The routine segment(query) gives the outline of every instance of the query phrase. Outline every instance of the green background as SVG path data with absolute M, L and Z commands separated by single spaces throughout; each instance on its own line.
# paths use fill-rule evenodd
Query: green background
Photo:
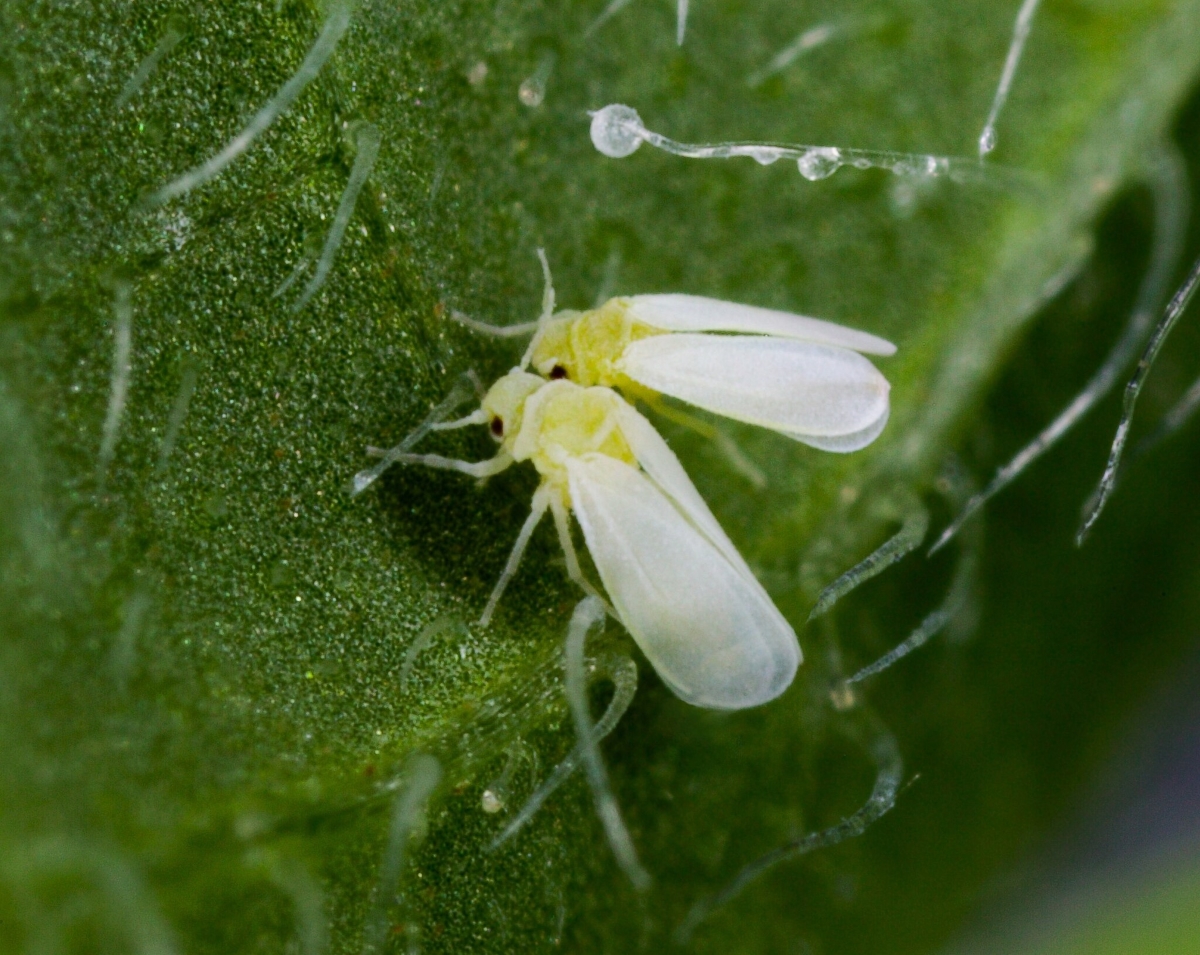
M 373 899 L 387 906 L 390 952 L 660 951 L 691 906 L 762 852 L 853 811 L 872 787 L 861 729 L 876 717 L 896 734 L 913 786 L 865 837 L 774 870 L 701 926 L 691 944 L 697 952 L 927 952 L 957 930 L 987 884 L 1068 812 L 1130 711 L 1170 674 L 1195 637 L 1198 516 L 1188 507 L 1200 446 L 1183 436 L 1132 473 L 1083 552 L 1071 545 L 1079 508 L 1100 470 L 1116 412 L 1113 400 L 989 510 L 973 597 L 948 635 L 865 686 L 849 707 L 832 692 L 840 679 L 903 638 L 941 599 L 965 540 L 929 562 L 918 553 L 802 630 L 819 589 L 881 542 L 922 499 L 941 528 L 970 477 L 985 478 L 1070 399 L 1119 333 L 1147 259 L 1153 212 L 1141 184 L 1165 134 L 1196 158 L 1197 115 L 1183 107 L 1200 60 L 1200 2 L 1045 0 L 990 161 L 1030 172 L 1030 183 L 916 184 L 853 169 L 810 184 L 788 164 L 687 161 L 647 149 L 618 162 L 592 150 L 585 110 L 625 101 L 654 129 L 681 140 L 757 139 L 972 155 L 1008 43 L 1015 6 L 989 0 L 829 4 L 695 0 L 686 45 L 675 48 L 672 4 L 638 0 L 589 37 L 600 3 L 378 1 L 361 5 L 334 56 L 293 107 L 219 178 L 158 209 L 143 197 L 217 150 L 287 81 L 326 15 L 305 3 L 4 3 L 0 11 L 0 945 L 13 951 L 358 952 Z M 455 475 L 398 468 L 360 499 L 345 493 L 368 444 L 396 444 L 469 367 L 489 382 L 515 362 L 517 347 L 478 338 L 445 318 L 449 308 L 502 324 L 533 318 L 541 295 L 534 248 L 547 248 L 563 307 L 589 307 L 599 292 L 688 292 L 807 312 L 892 338 L 893 421 L 870 450 L 842 458 L 744 427 L 727 429 L 768 478 L 758 490 L 709 441 L 659 422 L 706 499 L 799 633 L 807 663 L 785 697 L 750 713 L 712 714 L 676 701 L 641 659 L 639 694 L 603 750 L 636 845 L 656 883 L 638 896 L 613 864 L 582 777 L 571 780 L 512 844 L 486 852 L 504 818 L 483 813 L 479 797 L 515 750 L 537 752 L 539 778 L 573 746 L 557 656 L 575 594 L 543 527 L 491 627 L 436 640 L 400 682 L 406 651 L 431 621 L 476 619 L 525 514 L 536 479 L 518 468 L 480 487 Z M 323 240 L 352 165 L 358 121 L 376 124 L 383 144 L 325 288 L 299 313 L 273 291 Z M 397 887 L 378 884 L 392 803 L 416 752 L 434 754 L 445 772 Z M 130 392 L 112 465 L 97 473 L 120 290 L 131 295 L 133 352 Z M 1151 422 L 1191 380 L 1197 336 L 1185 323 L 1155 372 L 1142 411 Z M 744 79 L 810 25 L 869 21 L 753 90 Z M 183 36 L 126 107 L 114 103 L 142 60 L 172 28 Z M 483 433 L 457 432 L 426 447 L 472 458 L 491 453 Z M 553 54 L 543 105 L 522 106 L 516 88 Z M 172 409 L 191 376 L 196 382 L 174 451 L 161 461 Z M 505 815 L 533 789 L 535 772 L 522 768 Z M 610 627 L 607 646 L 636 655 L 627 637 Z M 1071 279 L 1048 307 L 1044 290 Z

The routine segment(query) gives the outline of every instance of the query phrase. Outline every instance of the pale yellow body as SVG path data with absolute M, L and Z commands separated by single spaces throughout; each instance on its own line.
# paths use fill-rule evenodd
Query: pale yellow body
M 636 459 L 620 429 L 616 414 L 620 397 L 606 387 L 583 387 L 570 380 L 546 381 L 538 376 L 514 370 L 496 383 L 484 398 L 482 406 L 489 418 L 493 435 L 501 441 L 501 450 L 516 462 L 531 461 L 546 484 L 553 489 L 561 502 L 569 508 L 571 503 L 565 466 L 565 459 L 591 453 L 600 453 L 636 467 Z
M 583 312 L 559 312 L 539 334 L 532 347 L 531 365 L 543 376 L 549 378 L 565 378 L 585 387 L 597 386 L 616 387 L 633 396 L 644 396 L 654 393 L 633 381 L 620 370 L 619 361 L 629 344 L 640 339 L 669 333 L 636 320 L 629 313 L 623 298 L 613 298 L 597 309 Z

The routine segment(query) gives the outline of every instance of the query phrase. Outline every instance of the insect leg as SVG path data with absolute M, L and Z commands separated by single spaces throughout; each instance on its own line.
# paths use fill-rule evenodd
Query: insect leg
M 549 503 L 570 579 L 583 589 L 589 596 L 599 601 L 607 613 L 618 619 L 615 611 L 583 574 L 571 536 L 569 518 L 564 504 L 558 495 L 553 495 Z
M 722 429 L 703 420 L 671 406 L 657 397 L 642 396 L 645 403 L 657 414 L 670 421 L 688 429 L 707 439 L 712 440 L 734 470 L 748 480 L 755 488 L 760 490 L 766 487 L 767 481 L 765 474 L 742 450 L 733 439 Z
M 408 452 L 427 434 L 436 428 L 444 418 L 471 396 L 477 385 L 477 380 L 473 372 L 469 371 L 459 377 L 450 391 L 427 415 L 417 427 L 399 445 L 388 451 L 368 447 L 368 454 L 384 459 L 378 464 L 355 475 L 352 484 L 352 493 L 356 495 L 367 488 L 392 464 L 403 460 Z M 454 425 L 470 423 L 469 416 Z M 428 464 L 434 467 L 445 466 L 436 464 Z M 419 463 L 408 460 L 403 463 Z
M 489 599 L 479 622 L 480 628 L 486 628 L 504 591 L 516 572 L 534 530 L 548 509 L 552 492 L 548 486 L 544 484 L 538 488 L 533 497 L 530 514 L 521 528 L 504 569 Z

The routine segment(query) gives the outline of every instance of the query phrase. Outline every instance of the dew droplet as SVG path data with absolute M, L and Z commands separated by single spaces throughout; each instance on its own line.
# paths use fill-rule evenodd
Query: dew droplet
M 645 128 L 639 115 L 635 109 L 621 104 L 610 104 L 592 114 L 590 133 L 593 144 L 599 152 L 612 158 L 622 158 L 630 155 L 638 149 L 642 142 L 641 133 Z
M 779 150 L 773 147 L 764 146 L 760 147 L 749 147 L 746 154 L 755 161 L 761 165 L 769 165 L 777 161 L 780 157 Z
M 545 98 L 548 83 L 555 64 L 556 54 L 552 51 L 546 51 L 542 55 L 534 72 L 521 83 L 518 89 L 518 97 L 520 102 L 527 107 L 535 108 L 541 105 Z
M 810 181 L 816 181 L 829 177 L 839 169 L 842 164 L 841 153 L 836 147 L 816 147 L 809 150 L 796 161 L 800 174 Z
M 518 96 L 521 103 L 527 107 L 534 108 L 541 105 L 544 99 L 546 90 L 545 84 L 536 75 L 528 78 L 521 83 L 518 90 Z
M 486 80 L 489 70 L 487 62 L 481 60 L 474 65 L 467 73 L 467 79 L 469 84 L 474 87 L 478 87 Z
M 979 148 L 980 156 L 987 155 L 995 149 L 997 144 L 995 129 L 989 125 L 983 131 L 980 137 L 979 144 Z

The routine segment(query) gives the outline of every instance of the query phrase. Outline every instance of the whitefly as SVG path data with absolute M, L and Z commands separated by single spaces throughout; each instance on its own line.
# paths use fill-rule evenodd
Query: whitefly
M 890 383 L 863 354 L 891 356 L 896 346 L 880 337 L 831 322 L 781 311 L 686 294 L 618 296 L 587 312 L 564 310 L 523 325 L 497 327 L 452 312 L 457 320 L 478 331 L 503 337 L 533 334 L 520 369 L 531 368 L 545 378 L 620 389 L 626 397 L 655 405 L 663 394 L 726 418 L 766 428 L 822 450 L 846 453 L 866 447 L 884 430 L 890 411 Z
M 738 709 L 763 704 L 788 687 L 802 658 L 797 638 L 709 509 L 658 431 L 611 386 L 670 392 L 738 419 L 757 422 L 812 444 L 842 451 L 871 441 L 887 416 L 887 382 L 852 346 L 893 350 L 878 338 L 815 320 L 685 296 L 650 296 L 634 302 L 633 312 L 654 319 L 641 334 L 627 304 L 594 310 L 601 323 L 592 327 L 579 314 L 555 316 L 554 294 L 543 255 L 547 280 L 537 332 L 521 363 L 487 390 L 478 411 L 455 421 L 423 424 L 418 433 L 484 424 L 500 447 L 494 457 L 477 463 L 411 451 L 412 440 L 391 451 L 371 449 L 388 463 L 419 464 L 484 478 L 528 460 L 541 476 L 528 517 L 479 622 L 486 627 L 535 529 L 548 510 L 553 516 L 569 575 L 585 592 L 603 599 L 581 570 L 571 535 L 570 515 L 574 513 L 608 598 L 604 605 L 629 631 L 666 684 L 685 702 L 716 709 Z M 808 351 L 798 361 L 811 377 L 835 379 L 810 392 L 798 387 L 772 402 L 762 383 L 775 377 L 773 351 L 791 356 L 797 342 Z M 693 378 L 708 380 L 714 393 L 733 402 L 709 402 L 678 384 Z M 552 331 L 582 334 L 573 351 L 553 346 Z M 356 493 L 371 484 L 382 471 L 378 466 L 355 477 Z M 657 341 L 686 347 L 662 349 L 639 357 L 638 344 Z M 802 328 L 818 342 L 767 333 Z M 720 379 L 721 357 L 743 370 Z M 738 381 L 755 394 L 740 405 L 735 402 Z M 758 335 L 708 334 L 744 330 L 751 319 Z M 790 365 L 782 382 L 804 378 Z M 671 332 L 682 324 L 702 333 Z M 754 362 L 738 351 L 748 347 Z M 541 373 L 526 371 L 532 361 Z

